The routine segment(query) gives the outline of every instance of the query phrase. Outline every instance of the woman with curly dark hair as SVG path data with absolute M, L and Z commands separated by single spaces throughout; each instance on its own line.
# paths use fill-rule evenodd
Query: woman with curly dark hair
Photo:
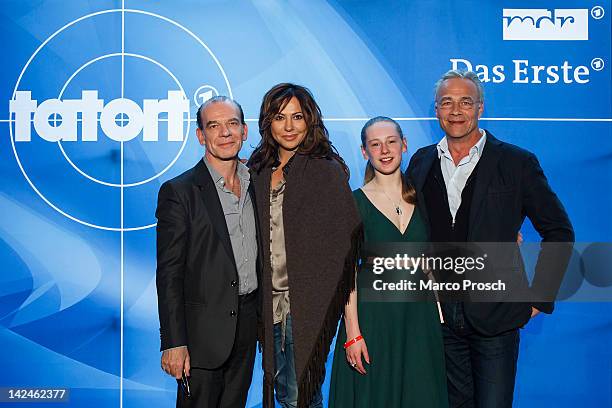
M 274 390 L 281 407 L 322 407 L 321 385 L 325 376 L 324 366 L 339 318 L 354 286 L 354 275 L 357 246 L 361 229 L 359 216 L 348 183 L 348 168 L 333 147 L 323 122 L 320 109 L 309 90 L 301 86 L 282 82 L 269 90 L 263 98 L 259 120 L 259 129 L 262 139 L 247 164 L 251 169 L 261 227 L 261 238 L 264 243 L 262 295 L 262 326 L 264 381 L 264 407 L 274 407 Z

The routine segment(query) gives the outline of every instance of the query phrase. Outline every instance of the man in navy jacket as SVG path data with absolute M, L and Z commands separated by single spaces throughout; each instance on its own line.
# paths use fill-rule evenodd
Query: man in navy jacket
M 439 143 L 419 149 L 411 159 L 407 173 L 417 192 L 419 210 L 426 216 L 431 242 L 478 242 L 515 243 L 524 219 L 528 217 L 544 242 L 574 242 L 574 233 L 566 212 L 555 194 L 550 187 L 535 155 L 518 147 L 500 141 L 489 132 L 479 128 L 478 123 L 484 107 L 483 88 L 477 76 L 474 72 L 448 71 L 436 84 L 435 105 L 436 115 L 445 136 Z M 444 337 L 450 407 L 512 407 L 519 343 L 519 329 L 539 312 L 552 313 L 554 303 L 540 300 L 532 302 L 481 303 L 452 301 L 443 303 L 444 324 L 442 328 Z M 541 248 L 532 288 L 542 288 L 555 281 L 558 286 L 569 261 L 571 245 L 561 245 L 561 250 L 554 245 Z

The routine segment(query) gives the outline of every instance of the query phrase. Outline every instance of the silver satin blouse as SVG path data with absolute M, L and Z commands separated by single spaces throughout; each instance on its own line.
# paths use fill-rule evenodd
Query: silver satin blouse
M 290 311 L 290 305 L 285 243 L 283 217 L 283 199 L 286 182 L 284 178 L 276 187 L 272 187 L 270 193 L 270 244 L 272 276 L 274 324 L 282 323 L 282 327 L 283 339 L 282 344 L 284 345 L 286 318 Z

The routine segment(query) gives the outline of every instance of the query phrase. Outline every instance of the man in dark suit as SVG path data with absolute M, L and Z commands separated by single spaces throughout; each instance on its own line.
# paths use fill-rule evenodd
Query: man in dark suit
M 177 379 L 177 407 L 244 407 L 253 372 L 257 332 L 259 266 L 255 203 L 248 170 L 238 159 L 238 154 L 247 136 L 247 127 L 242 109 L 238 103 L 220 95 L 205 102 L 198 110 L 196 131 L 199 142 L 205 147 L 204 157 L 196 166 L 162 185 L 158 197 L 157 216 L 157 285 L 162 357 L 161 361 L 162 369 Z
M 432 242 L 474 242 L 515 243 L 525 216 L 529 218 L 544 242 L 573 242 L 574 236 L 572 226 L 562 205 L 548 183 L 536 157 L 530 152 L 498 140 L 490 132 L 479 129 L 478 123 L 484 107 L 483 88 L 477 76 L 474 72 L 449 71 L 436 83 L 435 104 L 436 116 L 445 135 L 440 143 L 419 149 L 411 159 L 407 173 L 417 192 L 419 209 L 426 217 Z M 443 327 L 450 407 L 484 407 L 499 408 L 512 406 L 519 342 L 519 329 L 539 312 L 552 313 L 552 302 L 485 303 L 452 301 L 443 303 Z M 540 253 L 532 287 L 548 282 L 546 274 L 554 273 L 559 277 L 564 273 L 571 254 L 571 245 L 564 244 L 561 250 L 544 246 Z

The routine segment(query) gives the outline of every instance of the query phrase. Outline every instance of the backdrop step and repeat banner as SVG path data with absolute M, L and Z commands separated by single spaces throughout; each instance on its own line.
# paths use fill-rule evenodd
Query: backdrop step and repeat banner
M 194 132 L 196 106 L 214 95 L 230 95 L 242 104 L 251 131 L 241 155 L 246 158 L 258 142 L 257 121 L 262 95 L 275 83 L 290 81 L 310 87 L 321 107 L 333 142 L 351 169 L 351 187 L 360 187 L 365 164 L 360 151 L 359 132 L 366 119 L 379 114 L 398 119 L 410 146 L 404 165 L 417 148 L 439 141 L 443 135 L 434 117 L 433 84 L 442 73 L 451 68 L 476 70 L 484 84 L 486 97 L 482 126 L 503 140 L 534 152 L 573 222 L 578 243 L 612 242 L 611 3 L 606 1 L 283 1 L 3 0 L 0 13 L 3 54 L 0 115 L 2 187 L 0 193 L 0 386 L 4 390 L 36 387 L 57 390 L 64 407 L 173 407 L 177 383 L 161 371 L 155 278 L 155 205 L 160 184 L 193 166 L 203 154 Z M 612 305 L 610 265 L 594 280 L 583 274 L 572 281 L 573 286 L 601 289 L 599 302 L 559 302 L 554 315 L 537 317 L 522 330 L 515 403 L 516 407 L 612 407 Z M 248 407 L 261 405 L 261 358 L 258 354 Z M 540 236 L 527 224 L 521 229 L 526 242 L 537 242 Z M 323 390 L 327 399 L 331 357 Z M 13 407 L 7 398 L 0 405 Z

